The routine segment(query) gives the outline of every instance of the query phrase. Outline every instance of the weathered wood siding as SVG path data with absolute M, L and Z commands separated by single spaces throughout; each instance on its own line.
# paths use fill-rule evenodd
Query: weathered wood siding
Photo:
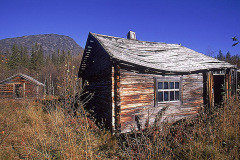
M 201 73 L 197 74 L 183 75 L 182 86 L 182 102 L 180 114 L 183 116 L 193 115 L 197 114 L 201 107 L 204 103 L 203 98 L 203 74 Z
M 111 127 L 112 118 L 111 101 L 112 103 L 111 96 L 111 76 L 105 76 L 101 78 L 100 77 L 89 81 L 89 83 L 84 89 L 85 95 L 83 98 L 84 101 L 87 101 L 86 106 L 87 109 L 91 111 L 90 112 L 99 124 L 100 123 L 105 123 L 106 127 L 109 128 Z M 105 71 L 108 72 L 109 74 L 112 72 Z
M 127 132 L 132 130 L 130 129 L 137 129 L 137 127 L 136 116 L 140 118 L 140 122 L 143 126 L 146 120 L 146 114 L 148 113 L 148 109 L 154 105 L 154 80 L 152 75 L 142 74 L 126 71 L 128 70 L 121 69 L 120 72 L 120 91 L 121 119 L 121 132 Z M 145 121 L 142 120 L 144 119 Z
M 13 84 L 1 84 L 0 87 L 0 98 L 14 98 L 13 95 L 14 97 L 13 92 Z
M 20 98 L 24 98 L 28 99 L 33 98 L 42 98 L 44 94 L 44 88 L 43 86 L 39 86 L 24 79 L 20 77 L 16 77 L 11 80 L 10 81 L 0 85 L 0 98 L 7 98 L 11 99 L 14 98 L 18 98 L 16 95 L 15 91 L 16 89 L 16 85 L 21 85 L 21 93 L 22 97 L 18 97 Z
M 121 122 L 121 132 L 128 132 L 133 129 L 135 130 L 139 129 L 139 123 L 142 130 L 145 126 L 154 124 L 156 120 L 158 115 L 162 112 L 163 108 L 168 107 L 164 114 L 159 121 L 171 120 L 175 120 L 191 115 L 195 115 L 203 104 L 203 77 L 201 73 L 181 76 L 165 76 L 148 74 L 144 74 L 136 73 L 122 69 L 120 71 L 120 86 Z M 170 77 L 182 79 L 182 85 L 180 88 L 181 92 L 180 97 L 181 101 L 177 102 L 171 102 L 159 103 L 156 107 L 155 102 L 155 87 L 154 78 L 164 78 Z
M 86 108 L 93 111 L 92 114 L 96 120 L 96 121 L 100 123 L 104 122 L 107 128 L 111 128 L 112 124 L 112 80 L 111 76 L 112 70 L 111 64 L 110 57 L 103 49 L 100 45 L 98 45 L 94 37 L 89 37 L 85 49 L 79 73 L 85 83 L 87 80 L 87 84 L 84 89 L 85 95 L 84 93 L 83 100 L 88 102 L 86 104 Z

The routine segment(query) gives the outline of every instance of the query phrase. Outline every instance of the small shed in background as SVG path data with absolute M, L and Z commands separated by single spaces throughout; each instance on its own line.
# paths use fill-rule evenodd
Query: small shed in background
M 42 83 L 29 76 L 19 73 L 17 74 L 12 76 L 0 82 L 0 97 L 1 99 L 6 98 L 12 99 L 37 98 L 42 98 L 44 95 L 45 85 Z

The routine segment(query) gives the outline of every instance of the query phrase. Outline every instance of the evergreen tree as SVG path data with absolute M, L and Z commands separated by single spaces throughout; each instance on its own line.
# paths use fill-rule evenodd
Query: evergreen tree
M 12 53 L 9 59 L 8 65 L 11 70 L 13 70 L 19 68 L 20 64 L 21 57 L 20 52 L 20 50 L 19 50 L 17 45 L 15 43 L 12 47 Z
M 58 64 L 57 63 L 57 56 L 55 50 L 54 52 L 53 50 L 51 59 L 54 65 Z
M 44 60 L 44 58 L 42 46 L 41 44 L 39 47 L 38 53 L 37 51 L 38 59 L 38 64 L 40 68 L 43 66 Z
M 67 58 L 69 60 L 67 61 L 72 60 L 72 56 L 70 51 L 68 51 L 68 55 Z
M 65 62 L 66 55 L 64 50 L 62 50 L 62 54 L 60 56 L 60 62 L 61 64 Z
M 228 51 L 226 55 L 226 60 L 227 62 L 231 62 L 231 55 L 229 51 Z
M 21 50 L 22 57 L 21 60 L 21 65 L 25 68 L 29 68 L 29 62 L 30 64 L 29 60 L 30 61 L 27 48 L 26 47 L 22 47 Z
M 49 64 L 51 60 L 50 55 L 50 53 L 47 57 L 46 55 L 45 62 L 45 66 Z
M 39 46 L 36 42 L 34 47 L 33 45 L 32 47 L 31 62 L 31 69 L 36 70 L 34 71 L 39 71 L 43 65 L 44 60 L 42 59 L 44 59 L 43 54 L 42 46 L 41 45 Z
M 221 50 L 219 50 L 219 52 L 217 56 L 217 59 L 222 61 L 225 60 L 225 56 L 224 58 L 223 54 Z
M 36 63 L 35 63 L 37 60 L 37 54 L 35 50 L 35 48 L 36 47 L 32 46 L 31 57 L 30 63 L 31 62 L 30 68 L 34 70 L 38 69 L 37 68 Z
M 60 50 L 58 48 L 57 57 L 57 64 L 60 64 Z

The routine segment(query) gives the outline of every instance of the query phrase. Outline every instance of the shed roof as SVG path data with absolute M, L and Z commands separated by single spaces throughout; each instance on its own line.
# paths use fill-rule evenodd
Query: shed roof
M 104 35 L 92 33 L 90 33 L 102 46 L 111 57 L 121 61 L 123 61 L 134 64 L 150 68 L 168 72 L 191 72 L 203 70 L 217 69 L 232 68 L 236 68 L 236 67 L 226 62 L 217 60 L 217 59 L 210 57 L 180 45 L 176 44 L 170 44 L 155 42 L 149 42 L 145 41 L 133 40 L 122 38 Z
M 1 81 L 0 84 L 2 84 L 6 83 L 10 80 L 14 78 L 19 76 L 20 77 L 26 80 L 41 86 L 45 86 L 46 85 L 42 83 L 31 77 L 21 73 L 17 73 L 19 74 L 16 74 L 6 79 Z

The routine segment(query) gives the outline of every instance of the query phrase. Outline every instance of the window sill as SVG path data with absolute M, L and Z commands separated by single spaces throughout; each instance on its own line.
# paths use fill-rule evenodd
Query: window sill
M 158 102 L 158 104 L 173 103 L 180 102 L 180 100 L 175 100 L 177 101 L 168 101 Z

